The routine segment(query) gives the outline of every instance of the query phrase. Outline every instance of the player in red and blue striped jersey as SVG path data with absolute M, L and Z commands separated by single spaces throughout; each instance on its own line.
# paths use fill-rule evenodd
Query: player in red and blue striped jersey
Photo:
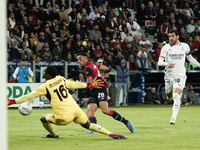
M 108 108 L 107 95 L 107 90 L 106 90 L 109 86 L 108 84 L 101 75 L 99 70 L 103 71 L 107 71 L 108 69 L 107 67 L 103 65 L 99 65 L 88 60 L 86 53 L 81 53 L 77 55 L 77 57 L 78 61 L 81 66 L 84 67 L 84 73 L 87 80 L 86 82 L 89 83 L 96 77 L 104 82 L 101 88 L 91 88 L 90 90 L 90 94 L 87 105 L 87 114 L 90 121 L 90 122 L 95 123 L 97 123 L 96 117 L 94 115 L 98 107 L 99 106 L 104 114 L 111 116 L 116 120 L 117 120 L 124 123 L 127 126 L 131 133 L 134 133 L 134 128 L 130 120 L 128 120 L 123 117 L 118 113 L 115 111 Z M 89 132 L 89 134 L 93 134 L 95 132 Z

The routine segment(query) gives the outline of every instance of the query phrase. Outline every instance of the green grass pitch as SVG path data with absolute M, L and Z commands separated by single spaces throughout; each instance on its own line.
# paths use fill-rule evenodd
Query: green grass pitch
M 97 123 L 113 132 L 124 134 L 129 139 L 125 140 L 110 139 L 112 138 L 102 134 L 90 135 L 84 134 L 87 130 L 76 124 L 72 123 L 66 126 L 53 126 L 60 138 L 58 139 L 44 139 L 40 136 L 47 133 L 40 122 L 39 118 L 44 114 L 53 113 L 52 109 L 48 108 L 40 110 L 35 108 L 29 116 L 22 116 L 17 109 L 8 109 L 8 149 L 11 150 L 94 150 L 123 150 L 121 149 L 130 150 L 200 150 L 200 105 L 181 106 L 175 126 L 171 126 L 169 122 L 172 112 L 172 105 L 132 105 L 127 107 L 110 107 L 125 117 L 131 120 L 135 128 L 135 133 L 131 134 L 124 124 L 115 120 L 111 117 L 103 114 L 99 108 L 97 112 L 96 111 Z M 86 108 L 82 109 L 86 112 Z

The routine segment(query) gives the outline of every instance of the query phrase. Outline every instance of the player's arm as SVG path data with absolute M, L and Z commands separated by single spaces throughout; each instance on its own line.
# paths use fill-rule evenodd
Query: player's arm
M 200 64 L 189 52 L 187 56 L 186 56 L 189 62 L 193 64 L 194 65 L 198 66 L 200 69 Z
M 165 60 L 166 56 L 166 52 L 164 48 L 164 46 L 161 50 L 161 51 L 158 62 L 158 66 L 164 66 L 164 67 L 168 65 L 168 64 Z
M 194 65 L 195 65 L 200 68 L 200 63 L 192 56 L 190 52 L 190 48 L 188 44 L 185 44 L 184 47 L 186 49 L 186 53 L 185 54 L 189 62 L 193 64 Z
M 70 89 L 79 89 L 86 88 L 86 83 L 76 82 L 67 80 L 64 78 L 63 78 L 65 81 L 65 86 Z
M 70 89 L 78 89 L 87 88 L 85 87 L 90 88 L 100 88 L 101 85 L 102 87 L 102 81 L 97 79 L 96 77 L 95 79 L 90 82 L 84 83 L 71 81 L 64 79 L 65 81 L 65 86 Z
M 43 83 L 42 85 L 38 87 L 35 91 L 33 91 L 30 93 L 26 95 L 24 95 L 16 99 L 9 99 L 7 100 L 7 104 L 8 106 L 13 104 L 20 103 L 27 101 L 28 101 L 37 97 L 44 95 L 46 95 L 46 88 Z
M 38 97 L 35 93 L 35 91 L 32 92 L 26 95 L 24 95 L 16 99 L 9 99 L 7 100 L 7 104 L 8 106 L 13 104 L 20 103 L 27 101 L 28 101 L 37 97 Z

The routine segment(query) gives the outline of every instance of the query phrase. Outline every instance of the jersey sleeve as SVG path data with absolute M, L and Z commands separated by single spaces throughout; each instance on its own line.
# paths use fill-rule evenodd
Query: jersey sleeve
M 42 84 L 42 85 L 38 87 L 35 91 L 33 91 L 30 93 L 26 95 L 24 95 L 16 99 L 16 103 L 21 103 L 27 101 L 28 101 L 37 97 L 44 95 L 46 95 L 46 88 L 44 84 Z
M 185 51 L 185 53 L 186 57 L 190 55 L 190 48 L 188 44 L 186 44 L 184 45 Z
M 35 94 L 39 97 L 40 96 L 48 94 L 46 93 L 47 91 L 45 85 L 46 84 L 44 84 L 40 85 L 35 91 Z
M 76 82 L 68 80 L 64 78 L 63 79 L 65 83 L 66 88 L 71 89 L 79 89 L 86 88 L 86 83 Z
M 167 63 L 165 57 L 166 59 L 167 54 L 165 49 L 165 45 L 161 50 L 161 51 L 158 61 L 158 66 L 167 66 Z
M 163 48 L 161 50 L 160 56 L 158 57 L 166 58 L 167 54 L 166 53 L 166 47 L 164 45 Z
M 28 101 L 37 97 L 38 97 L 35 93 L 35 91 L 32 91 L 32 92 L 26 95 L 24 95 L 16 99 L 16 103 L 21 103 L 27 101 Z
M 89 78 L 93 77 L 93 71 L 90 67 L 86 67 L 86 73 L 85 73 L 88 79 Z

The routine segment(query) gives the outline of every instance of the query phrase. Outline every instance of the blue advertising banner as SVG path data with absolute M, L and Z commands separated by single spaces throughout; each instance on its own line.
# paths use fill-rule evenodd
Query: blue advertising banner
M 21 61 L 9 61 L 8 60 L 7 65 L 20 65 L 21 63 Z M 27 65 L 29 66 L 32 65 L 32 61 L 27 61 L 26 64 Z
M 128 96 L 128 103 L 144 103 L 144 97 L 146 93 L 145 92 L 145 86 L 144 81 L 145 83 L 144 79 L 145 80 L 143 75 L 141 74 L 136 74 L 130 86 Z
M 41 62 L 40 60 L 39 62 L 37 61 L 36 60 L 35 65 L 45 66 L 49 65 L 54 66 L 64 66 L 64 62 L 57 62 L 45 61 Z

